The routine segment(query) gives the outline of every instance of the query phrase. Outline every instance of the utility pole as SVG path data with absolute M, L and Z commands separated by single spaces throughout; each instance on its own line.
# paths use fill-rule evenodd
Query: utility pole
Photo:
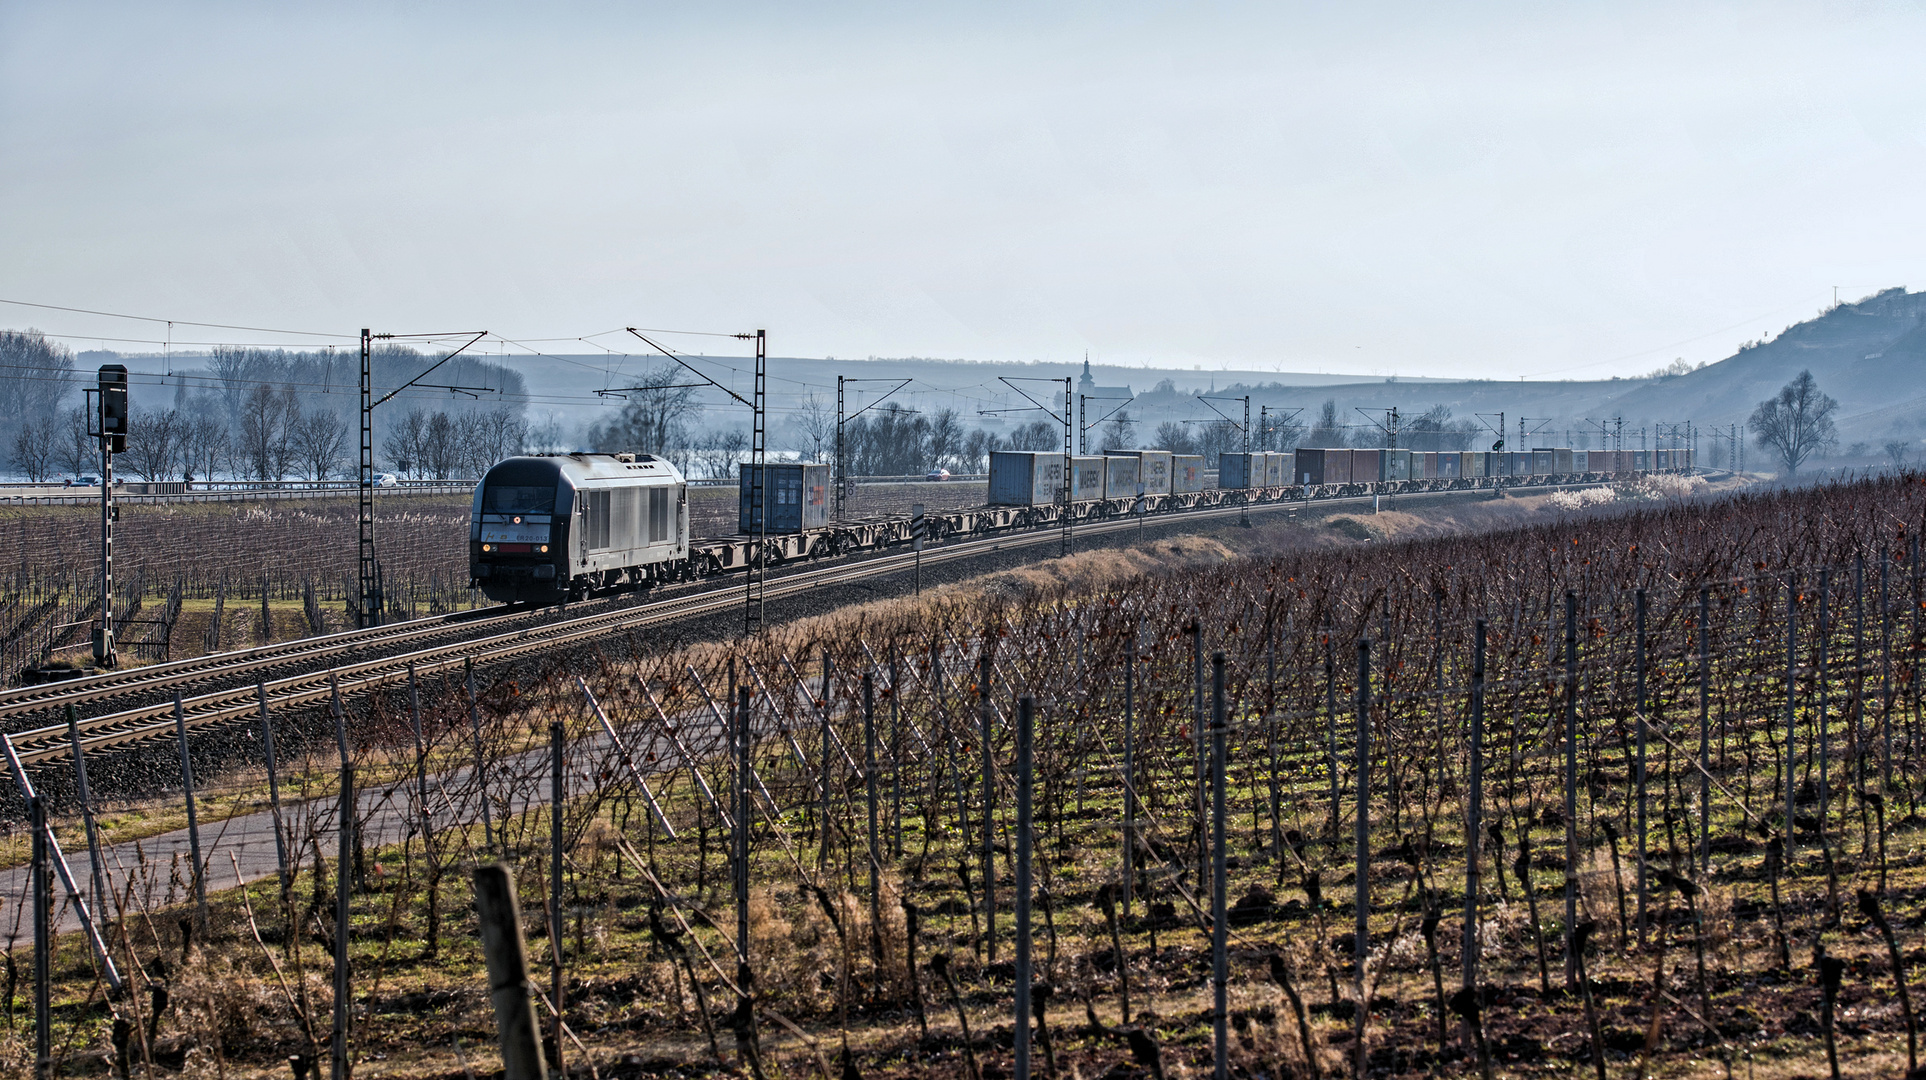
M 835 509 L 838 522 L 843 521 L 846 497 L 853 498 L 853 480 L 847 476 L 848 464 L 848 453 L 845 431 L 846 424 L 881 404 L 910 383 L 911 379 L 846 378 L 839 375 L 837 386 L 837 421 L 835 479 Z M 853 414 L 845 414 L 845 384 L 849 383 L 893 381 L 894 386 Z
M 762 623 L 764 615 L 766 583 L 766 552 L 769 521 L 768 490 L 766 479 L 766 330 L 758 329 L 754 332 L 755 354 L 752 412 L 752 475 L 751 504 L 757 516 L 757 534 L 756 557 L 749 569 L 745 590 L 745 610 L 744 633 L 746 637 L 755 625 Z
M 1072 456 L 1072 411 L 1074 404 L 1074 386 L 1072 377 L 1064 377 L 1064 451 L 1060 491 L 1061 507 L 1061 534 L 1060 557 L 1068 557 L 1072 548 L 1072 521 L 1074 514 L 1074 505 L 1072 501 L 1070 460 Z
M 358 562 L 360 582 L 357 611 L 357 628 L 366 628 L 381 624 L 385 603 L 375 545 L 374 508 L 374 462 L 372 440 L 372 410 L 410 387 L 430 388 L 420 380 L 482 340 L 488 332 L 463 331 L 462 336 L 473 334 L 463 345 L 437 360 L 426 369 L 378 399 L 373 397 L 371 370 L 372 339 L 393 340 L 400 336 L 391 333 L 375 334 L 363 327 L 360 337 L 360 452 L 359 475 Z M 435 386 L 431 388 L 465 393 L 494 392 L 492 387 Z M 457 335 L 426 335 L 432 337 Z
M 359 587 L 356 612 L 358 629 L 378 625 L 381 607 L 376 581 L 373 487 L 374 462 L 372 440 L 371 330 L 363 327 L 360 333 L 360 447 L 358 471 L 358 561 Z
M 835 486 L 834 505 L 836 521 L 840 524 L 844 519 L 846 495 L 845 490 L 848 483 L 845 449 L 845 377 L 838 374 L 836 398 L 837 419 L 834 452 L 834 482 Z
M 99 367 L 96 393 L 99 397 L 93 417 L 95 430 L 89 433 L 99 439 L 102 465 L 101 486 L 101 558 L 99 578 L 100 625 L 93 636 L 93 649 L 96 664 L 111 668 L 117 661 L 115 637 L 113 554 L 113 527 L 117 514 L 114 495 L 113 454 L 126 449 L 129 427 L 129 384 L 126 366 L 118 364 L 109 364 Z

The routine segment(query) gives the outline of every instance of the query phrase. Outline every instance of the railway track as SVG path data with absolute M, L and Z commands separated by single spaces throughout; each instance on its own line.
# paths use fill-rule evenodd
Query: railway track
M 308 706 L 328 700 L 337 685 L 343 696 L 401 683 L 412 670 L 426 677 L 472 662 L 480 668 L 547 653 L 611 634 L 740 608 L 745 601 L 739 588 L 728 587 L 570 618 L 548 620 L 478 635 L 461 633 L 530 613 L 526 610 L 485 618 L 465 613 L 174 663 L 0 693 L 0 717 L 98 701 L 120 695 L 153 695 L 211 679 L 238 683 L 179 699 L 187 728 L 200 729 L 258 715 L 264 691 L 268 709 Z M 175 734 L 172 695 L 78 721 L 82 749 L 99 751 Z M 765 584 L 765 599 L 778 600 L 911 568 L 918 556 L 911 551 L 788 574 Z M 1102 536 L 1176 522 L 1211 521 L 1251 514 L 1293 512 L 1309 504 L 1322 507 L 1370 503 L 1370 495 L 1351 498 L 1222 507 L 1157 518 L 1152 522 L 1127 519 L 1078 526 L 1075 536 Z M 923 563 L 934 566 L 991 553 L 1060 543 L 1060 532 L 1054 528 L 948 544 L 922 552 Z M 63 721 L 13 733 L 10 737 L 23 765 L 69 756 L 73 746 Z M 393 650 L 376 657 L 355 656 L 377 646 Z M 291 666 L 302 670 L 269 678 L 268 673 Z

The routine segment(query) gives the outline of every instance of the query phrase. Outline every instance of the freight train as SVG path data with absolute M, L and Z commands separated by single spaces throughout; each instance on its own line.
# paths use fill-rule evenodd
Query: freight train
M 760 559 L 765 567 L 909 544 L 912 522 L 905 516 L 831 521 L 828 465 L 774 462 L 765 468 L 767 523 L 754 495 L 752 466 L 741 465 L 738 535 L 691 539 L 687 482 L 671 462 L 649 454 L 575 453 L 511 458 L 492 466 L 474 492 L 470 539 L 470 583 L 498 602 L 545 604 L 741 571 Z M 931 542 L 992 536 L 1013 531 L 1074 524 L 1226 506 L 1255 505 L 1357 496 L 1608 482 L 1650 472 L 1683 472 L 1694 467 L 1690 449 L 1582 452 L 1563 448 L 1479 452 L 1304 448 L 1288 453 L 1221 454 L 1216 486 L 1209 486 L 1204 457 L 1148 449 L 1081 456 L 1005 450 L 991 454 L 988 506 L 928 513 L 924 526 Z

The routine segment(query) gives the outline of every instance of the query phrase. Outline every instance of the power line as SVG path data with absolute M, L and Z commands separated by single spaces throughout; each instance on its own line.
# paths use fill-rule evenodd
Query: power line
M 86 314 L 161 324 L 183 325 L 240 330 L 249 332 L 344 339 L 352 340 L 354 335 L 336 333 L 290 330 L 152 317 L 22 301 L 0 298 L 0 303 L 19 306 Z

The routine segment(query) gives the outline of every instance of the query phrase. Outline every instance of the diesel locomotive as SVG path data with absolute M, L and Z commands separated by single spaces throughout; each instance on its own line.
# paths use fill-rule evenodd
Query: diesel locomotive
M 470 576 L 486 597 L 504 603 L 554 603 L 616 588 L 641 588 L 678 575 L 688 562 L 690 532 L 686 480 L 670 461 L 648 454 L 577 453 L 508 458 L 489 469 L 475 491 L 471 518 Z

